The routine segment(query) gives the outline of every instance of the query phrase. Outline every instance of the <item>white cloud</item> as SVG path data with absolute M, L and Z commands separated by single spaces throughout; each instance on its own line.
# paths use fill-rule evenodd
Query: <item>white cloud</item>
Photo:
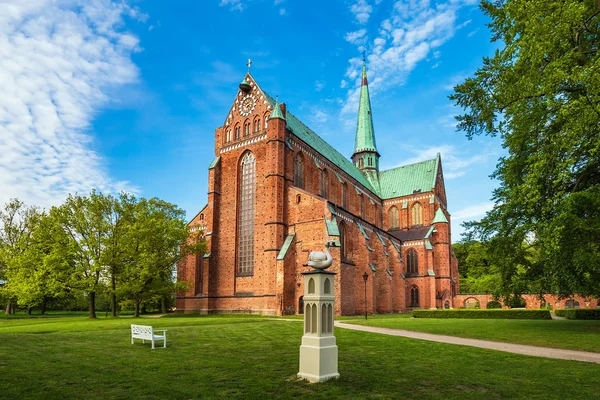
M 286 15 L 286 10 L 285 8 L 281 8 L 279 11 L 279 14 L 282 16 Z
M 401 165 L 407 165 L 435 158 L 439 152 L 442 159 L 442 166 L 445 179 L 448 180 L 463 176 L 472 165 L 486 162 L 492 154 L 487 147 L 479 154 L 471 154 L 465 151 L 459 151 L 455 145 L 444 145 L 431 147 L 425 149 L 404 145 L 403 149 L 414 155 L 410 158 L 403 160 Z
M 442 86 L 442 89 L 445 90 L 449 91 L 454 90 L 454 87 L 459 84 L 463 82 L 464 82 L 467 77 L 467 75 L 459 74 L 451 76 L 449 80 L 449 81 Z
M 11 197 L 17 197 L 28 203 L 47 206 L 62 202 L 67 193 L 86 192 L 93 188 L 110 192 L 131 189 L 127 182 L 115 182 L 107 176 L 104 160 L 92 148 L 93 138 L 90 134 L 91 121 L 100 107 L 110 100 L 109 91 L 138 79 L 138 71 L 131 59 L 131 53 L 139 50 L 138 38 L 123 30 L 123 14 L 144 21 L 145 15 L 121 2 L 115 3 L 108 0 L 58 2 L 51 0 L 4 0 L 0 5 L 0 80 L 1 84 L 0 109 L 0 204 L 5 204 Z
M 324 87 L 326 83 L 327 82 L 323 81 L 317 80 L 315 83 L 315 90 L 318 92 L 320 92 Z
M 368 38 L 366 35 L 367 32 L 366 29 L 360 29 L 360 30 L 349 32 L 345 35 L 345 40 L 351 43 L 356 45 L 360 44 L 364 44 L 367 40 Z
M 312 108 L 312 119 L 317 123 L 321 124 L 327 122 L 329 118 L 328 114 L 327 114 L 321 110 L 316 108 Z
M 476 29 L 472 31 L 467 34 L 467 37 L 471 37 L 475 35 L 479 30 L 479 28 Z
M 478 217 L 482 217 L 484 214 L 492 209 L 495 203 L 489 202 L 474 205 L 455 211 L 451 213 L 453 221 L 464 220 L 469 220 Z
M 245 5 L 243 4 L 241 0 L 221 0 L 220 4 L 219 5 L 223 7 L 228 7 L 232 11 L 237 11 L 241 12 L 245 9 Z
M 372 6 L 365 0 L 358 0 L 350 6 L 350 10 L 354 15 L 358 23 L 362 24 L 366 24 L 368 22 L 370 15 L 372 11 Z
M 473 21 L 469 19 L 470 20 L 467 20 L 457 26 L 457 29 L 461 29 L 465 27 L 471 23 Z
M 370 48 L 370 53 L 367 58 L 367 64 L 369 71 L 369 85 L 372 94 L 382 90 L 387 90 L 403 84 L 413 69 L 423 60 L 440 57 L 440 46 L 453 37 L 458 27 L 457 20 L 459 9 L 465 5 L 475 4 L 477 0 L 450 0 L 435 2 L 428 0 L 398 0 L 393 5 L 391 14 L 381 22 L 377 37 L 372 40 L 372 45 L 368 45 L 357 32 L 351 32 L 346 35 L 346 40 L 358 46 Z M 355 114 L 358 107 L 359 96 L 356 87 L 360 85 L 358 74 L 363 63 L 361 57 L 354 57 L 349 60 L 349 66 L 346 72 L 345 76 L 350 83 L 346 96 L 346 101 L 341 111 L 342 117 Z M 461 24 L 466 27 L 467 22 Z

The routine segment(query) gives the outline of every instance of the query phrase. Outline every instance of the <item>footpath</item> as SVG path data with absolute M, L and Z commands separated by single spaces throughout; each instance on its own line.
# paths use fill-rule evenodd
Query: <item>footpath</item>
M 600 353 L 552 348 L 534 346 L 465 338 L 396 329 L 376 327 L 358 325 L 335 321 L 335 327 L 346 329 L 394 336 L 398 336 L 429 341 L 474 347 L 500 351 L 531 356 L 551 358 L 578 361 L 596 363 L 600 364 Z

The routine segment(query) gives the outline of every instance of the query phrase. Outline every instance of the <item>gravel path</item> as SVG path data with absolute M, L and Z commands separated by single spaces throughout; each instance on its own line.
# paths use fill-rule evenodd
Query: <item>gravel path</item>
M 539 357 L 561 359 L 596 363 L 600 364 L 600 353 L 533 346 L 476 339 L 463 338 L 451 336 L 432 334 L 405 330 L 366 326 L 351 324 L 335 321 L 335 326 L 339 328 L 404 337 L 444 343 L 461 345 L 481 348 Z

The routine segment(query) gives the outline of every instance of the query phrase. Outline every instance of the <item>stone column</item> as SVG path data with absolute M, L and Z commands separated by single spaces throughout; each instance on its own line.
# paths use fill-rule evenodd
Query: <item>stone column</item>
M 338 367 L 338 349 L 334 332 L 334 279 L 335 273 L 321 270 L 315 270 L 301 274 L 304 278 L 304 333 L 300 350 L 300 366 L 298 376 L 312 382 L 321 382 L 334 378 L 339 378 Z

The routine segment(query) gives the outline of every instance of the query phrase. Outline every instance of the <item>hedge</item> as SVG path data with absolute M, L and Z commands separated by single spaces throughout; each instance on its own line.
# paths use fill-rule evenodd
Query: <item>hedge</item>
M 600 320 L 600 309 L 596 308 L 597 309 L 574 309 L 556 309 L 555 311 L 556 315 L 570 319 L 587 320 Z
M 413 310 L 413 318 L 451 318 L 474 319 L 542 319 L 551 320 L 551 315 L 549 310 L 536 310 L 514 309 L 460 309 L 456 310 Z

